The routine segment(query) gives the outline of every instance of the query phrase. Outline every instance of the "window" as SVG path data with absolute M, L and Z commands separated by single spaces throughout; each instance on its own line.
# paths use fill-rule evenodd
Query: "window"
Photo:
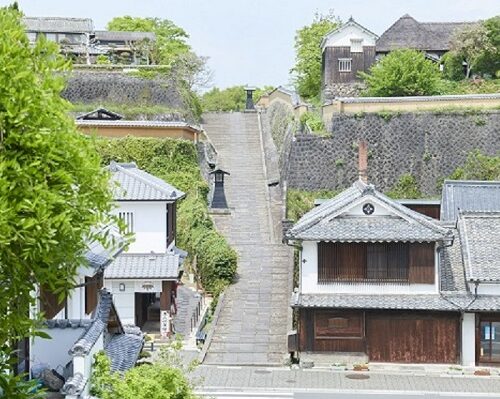
M 341 58 L 337 61 L 339 61 L 339 72 L 351 72 L 351 58 Z
M 363 39 L 355 38 L 354 38 L 350 40 L 351 44 L 351 50 L 349 50 L 353 53 L 359 53 L 363 52 L 363 48 L 362 43 L 363 45 Z
M 365 282 L 405 282 L 419 284 L 435 284 L 435 243 L 405 243 L 399 242 L 377 243 L 353 243 L 319 242 L 318 247 L 318 284 L 337 282 L 351 282 L 356 281 Z
M 127 227 L 126 232 L 128 233 L 132 233 L 135 231 L 134 228 L 134 213 L 132 212 L 119 212 L 118 215 L 121 220 L 125 223 Z

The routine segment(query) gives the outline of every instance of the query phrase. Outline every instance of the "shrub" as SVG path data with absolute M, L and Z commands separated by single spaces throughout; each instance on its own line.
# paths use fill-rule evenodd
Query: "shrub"
M 389 197 L 394 198 L 415 199 L 422 198 L 422 193 L 419 188 L 417 181 L 415 177 L 409 173 L 404 173 L 406 174 L 401 175 L 399 179 L 394 186 L 390 191 L 386 193 Z
M 496 156 L 487 156 L 477 149 L 468 154 L 465 164 L 462 166 L 457 168 L 449 177 L 450 179 L 457 180 L 500 180 L 500 153 Z
M 442 59 L 443 61 L 443 77 L 448 80 L 457 81 L 463 80 L 465 77 L 463 63 L 463 56 L 453 51 L 450 51 L 444 55 Z
M 441 76 L 437 65 L 425 58 L 424 54 L 415 50 L 406 49 L 402 50 L 396 50 L 383 57 L 380 61 L 373 65 L 368 73 L 359 73 L 367 85 L 366 95 L 379 97 L 384 96 L 404 96 L 433 95 L 438 93 L 438 85 Z
M 298 220 L 306 213 L 314 207 L 314 201 L 317 199 L 329 199 L 338 194 L 338 191 L 328 190 L 324 189 L 324 190 L 309 191 L 294 189 L 289 189 L 287 192 L 287 218 L 294 221 Z

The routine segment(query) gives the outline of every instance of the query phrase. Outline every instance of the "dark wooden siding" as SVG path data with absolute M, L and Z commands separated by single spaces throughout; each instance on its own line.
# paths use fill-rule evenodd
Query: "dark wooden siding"
M 440 312 L 361 311 L 351 310 L 299 309 L 299 321 L 298 330 L 300 351 L 335 352 L 367 352 L 370 361 L 412 363 L 455 363 L 459 361 L 460 330 L 459 314 Z
M 434 274 L 434 263 L 433 244 L 387 243 L 342 243 L 320 242 L 318 246 L 318 283 L 323 284 L 340 281 L 366 281 L 432 283 Z
M 405 206 L 417 212 L 435 219 L 440 219 L 440 206 L 439 204 L 433 205 L 423 205 L 405 204 Z
M 175 240 L 176 232 L 176 203 L 169 203 L 171 204 L 167 204 L 167 247 Z
M 322 67 L 323 75 L 322 80 L 324 85 L 329 85 L 335 83 L 347 83 L 359 80 L 358 72 L 362 71 L 367 72 L 375 60 L 375 47 L 371 46 L 363 46 L 363 52 L 351 53 L 350 46 L 340 46 L 338 47 L 327 47 L 323 53 L 323 63 Z M 339 58 L 351 58 L 351 72 L 339 72 L 338 63 Z
M 86 314 L 91 314 L 96 307 L 97 306 L 99 290 L 103 287 L 103 276 L 101 272 L 92 277 L 85 277 L 85 310 Z
M 456 363 L 459 359 L 459 314 L 433 313 L 406 313 L 384 312 L 367 314 L 366 321 L 367 351 L 370 361 L 381 362 L 426 363 Z
M 415 243 L 410 246 L 409 257 L 409 283 L 416 283 L 433 284 L 435 280 L 435 247 L 434 243 Z
M 40 309 L 44 314 L 45 319 L 51 319 L 59 313 L 64 307 L 66 303 L 65 299 L 64 301 L 59 302 L 57 295 L 53 294 L 49 289 L 45 287 L 40 287 Z

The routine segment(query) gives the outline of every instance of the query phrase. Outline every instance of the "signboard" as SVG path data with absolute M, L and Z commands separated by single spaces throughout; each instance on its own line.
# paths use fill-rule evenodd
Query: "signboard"
M 156 280 L 140 280 L 134 282 L 135 286 L 135 287 L 134 291 L 138 293 L 151 293 L 160 292 L 162 291 L 161 282 L 162 281 Z
M 161 310 L 160 315 L 160 333 L 162 338 L 167 338 L 169 334 L 171 331 L 171 319 L 172 319 L 168 311 L 164 310 Z

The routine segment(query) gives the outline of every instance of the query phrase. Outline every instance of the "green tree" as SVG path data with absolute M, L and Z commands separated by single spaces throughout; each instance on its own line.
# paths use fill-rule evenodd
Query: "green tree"
M 469 153 L 465 163 L 463 166 L 459 167 L 451 174 L 449 178 L 455 180 L 500 180 L 500 153 L 496 156 L 489 156 L 484 154 L 478 150 L 474 150 Z
M 171 21 L 167 19 L 153 18 L 146 18 L 126 16 L 113 18 L 107 25 L 107 30 L 122 31 L 130 31 L 153 32 L 156 36 L 156 42 L 151 55 L 153 61 L 157 64 L 170 65 L 179 55 L 187 53 L 191 51 L 190 46 L 185 42 L 189 37 L 185 30 L 177 26 Z
M 496 16 L 485 21 L 484 21 L 483 25 L 485 28 L 489 44 L 487 48 L 479 58 L 477 65 L 477 70 L 482 73 L 491 75 L 491 76 L 499 78 L 500 68 L 500 16 Z
M 295 50 L 296 56 L 295 64 L 291 71 L 294 76 L 298 92 L 304 99 L 319 98 L 321 90 L 322 55 L 320 45 L 323 38 L 327 33 L 341 25 L 341 20 L 330 12 L 328 15 L 316 14 L 312 23 L 298 30 L 295 37 Z
M 441 77 L 439 69 L 437 65 L 431 61 L 426 59 L 423 53 L 415 50 L 405 49 L 392 51 L 371 67 L 369 73 L 360 72 L 360 75 L 364 80 L 367 85 L 366 95 L 380 97 L 430 95 L 437 94 L 439 89 L 439 82 Z
M 464 28 L 458 31 L 453 35 L 450 46 L 451 51 L 462 56 L 467 65 L 466 66 L 466 78 L 469 78 L 472 70 L 476 70 L 480 65 L 481 60 L 485 61 L 486 54 L 491 54 L 495 52 L 495 50 L 490 38 L 491 33 L 484 24 L 474 24 L 474 25 Z M 496 25 L 493 21 L 492 26 Z M 498 56 L 498 48 L 496 52 Z
M 459 81 L 464 79 L 465 77 L 463 63 L 463 58 L 460 54 L 453 51 L 448 51 L 442 58 L 444 70 L 443 68 L 443 77 L 448 80 L 455 81 Z
M 202 107 L 205 112 L 240 111 L 244 110 L 246 105 L 246 93 L 243 85 L 239 86 L 232 86 L 222 90 L 216 87 L 204 93 L 201 97 L 201 103 Z M 254 101 L 257 101 L 263 94 L 272 90 L 272 86 L 265 86 L 262 88 L 257 88 L 253 95 Z
M 399 179 L 391 190 L 387 194 L 389 197 L 397 199 L 418 199 L 423 197 L 422 193 L 419 188 L 417 181 L 415 177 L 409 173 L 404 173 L 406 174 L 401 175 Z
M 73 120 L 66 116 L 70 105 L 59 96 L 64 86 L 63 73 L 69 65 L 58 53 L 57 45 L 41 38 L 31 47 L 25 32 L 20 13 L 13 8 L 0 8 L 0 108 L 0 396 L 16 399 L 36 396 L 27 393 L 22 384 L 8 373 L 10 349 L 16 342 L 36 334 L 37 321 L 30 319 L 29 308 L 36 302 L 33 294 L 39 285 L 46 287 L 62 298 L 73 285 L 77 267 L 84 262 L 85 238 L 95 238 L 90 228 L 105 222 L 111 205 L 111 195 L 108 190 L 108 174 L 100 167 L 100 159 L 92 147 L 91 140 L 77 132 Z

